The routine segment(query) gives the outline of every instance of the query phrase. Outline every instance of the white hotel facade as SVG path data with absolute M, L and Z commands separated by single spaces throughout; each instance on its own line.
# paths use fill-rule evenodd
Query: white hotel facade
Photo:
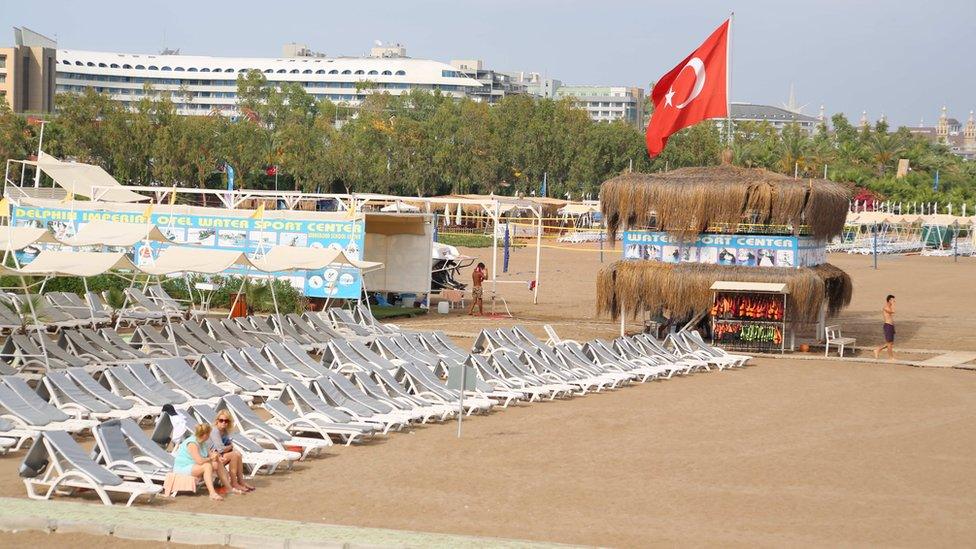
M 370 57 L 325 57 L 300 49 L 294 49 L 299 55 L 277 58 L 211 57 L 174 54 L 138 54 L 58 49 L 56 61 L 56 93 L 79 93 L 91 88 L 130 106 L 144 97 L 147 83 L 155 91 L 170 92 L 179 114 L 203 115 L 215 110 L 229 114 L 236 112 L 237 76 L 253 69 L 262 72 L 270 84 L 298 83 L 314 97 L 352 106 L 358 105 L 372 90 L 398 95 L 413 89 L 436 90 L 453 97 L 464 97 L 482 85 L 476 80 L 466 76 L 450 65 L 436 61 L 408 58 L 400 45 L 373 48 Z

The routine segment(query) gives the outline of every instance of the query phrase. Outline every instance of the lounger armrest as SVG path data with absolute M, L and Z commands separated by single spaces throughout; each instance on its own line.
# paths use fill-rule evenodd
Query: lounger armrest
M 134 463 L 129 461 L 120 460 L 107 463 L 105 468 L 113 472 L 129 470 L 135 476 L 139 477 L 143 483 L 150 485 L 154 485 L 153 484 L 146 474 Z
M 271 445 L 278 450 L 285 450 L 279 441 L 270 436 L 258 429 L 254 428 L 250 429 L 242 429 L 240 433 L 258 443 L 265 442 Z
M 134 463 L 138 464 L 141 463 L 145 463 L 162 468 L 167 468 L 171 465 L 162 462 L 150 456 L 145 455 L 141 455 L 136 457 Z

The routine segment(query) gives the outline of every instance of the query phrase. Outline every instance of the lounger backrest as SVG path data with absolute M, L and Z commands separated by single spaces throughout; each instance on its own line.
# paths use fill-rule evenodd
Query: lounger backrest
M 3 383 L 29 405 L 45 415 L 50 421 L 63 421 L 71 419 L 69 415 L 60 410 L 43 399 L 30 387 L 24 379 L 16 376 L 3 376 Z
M 283 401 L 279 399 L 272 399 L 264 402 L 264 406 L 270 411 L 285 421 L 293 421 L 301 417 Z
M 82 447 L 67 433 L 61 431 L 47 431 L 39 434 L 20 467 L 20 477 L 31 478 L 41 475 L 53 460 L 61 463 L 64 469 L 80 471 L 99 485 L 106 486 L 117 486 L 124 482 L 120 477 L 93 462 Z
M 288 434 L 269 425 L 264 421 L 237 395 L 229 395 L 222 398 L 217 407 L 218 412 L 222 409 L 227 409 L 235 418 L 240 425 L 256 429 L 280 442 L 285 442 L 291 438 Z
M 17 417 L 30 426 L 38 427 L 47 425 L 52 421 L 50 417 L 33 407 L 25 401 L 6 385 L 0 384 L 0 408 L 4 409 L 10 414 Z
M 53 390 L 61 393 L 67 399 L 95 413 L 107 413 L 112 409 L 105 403 L 97 399 L 74 383 L 66 373 L 58 371 L 51 371 L 46 374 L 45 378 L 38 388 L 38 391 L 48 383 Z
M 208 365 L 221 376 L 229 382 L 246 391 L 257 391 L 261 389 L 261 385 L 254 380 L 246 376 L 229 364 L 222 355 L 215 353 L 208 353 L 202 357 L 203 362 Z
M 318 374 L 312 370 L 302 361 L 287 349 L 281 343 L 270 343 L 265 348 L 265 352 L 269 358 L 281 365 L 283 369 L 291 370 L 309 378 L 316 377 Z
M 140 399 L 144 400 L 152 405 L 158 406 L 162 406 L 166 404 L 181 404 L 187 401 L 184 397 L 161 385 L 152 386 L 147 386 L 128 369 L 124 366 L 116 366 L 106 370 L 105 373 L 111 376 Z
M 180 398 L 181 402 L 186 401 L 184 397 L 163 383 L 152 374 L 148 366 L 141 364 L 127 364 L 125 367 L 139 382 L 156 394 L 165 398 L 173 399 Z
M 122 432 L 136 452 L 146 455 L 168 466 L 172 466 L 174 462 L 174 458 L 172 454 L 168 453 L 148 436 L 144 432 L 134 420 L 129 418 L 119 420 Z
M 133 408 L 133 403 L 126 399 L 109 391 L 97 382 L 82 368 L 70 368 L 66 370 L 67 375 L 80 387 L 95 397 L 116 409 L 127 410 Z
M 168 359 L 158 359 L 154 361 L 159 371 L 173 382 L 176 386 L 198 398 L 208 398 L 222 396 L 227 393 L 198 375 L 187 365 L 186 361 L 180 358 L 172 358 Z
M 341 393 L 327 377 L 321 377 L 311 382 L 311 387 L 316 387 L 324 396 L 326 400 L 331 402 L 334 406 L 344 407 L 352 411 L 359 416 L 368 416 L 372 415 L 372 411 L 362 404 L 353 400 Z
M 134 462 L 135 460 L 131 452 L 123 434 L 119 420 L 115 419 L 102 422 L 94 428 L 94 434 L 99 452 L 106 462 L 123 461 Z
M 199 325 L 192 321 L 187 321 L 180 325 L 180 326 L 198 340 L 217 351 L 220 352 L 231 347 L 231 346 L 224 342 L 218 340 L 202 329 Z
M 325 371 L 324 376 L 329 379 L 334 386 L 346 396 L 369 407 L 382 413 L 387 413 L 393 410 L 391 406 L 374 398 L 355 386 L 352 382 L 340 373 L 333 371 Z
M 249 363 L 262 372 L 272 377 L 279 382 L 286 382 L 295 378 L 287 373 L 282 371 L 269 361 L 262 353 L 259 349 L 251 348 L 247 348 L 242 350 L 243 355 L 248 359 Z
M 333 421 L 343 422 L 348 421 L 349 418 L 339 411 L 334 409 L 305 386 L 296 380 L 288 382 L 286 389 L 287 392 L 296 406 L 306 411 L 313 411 L 321 414 Z

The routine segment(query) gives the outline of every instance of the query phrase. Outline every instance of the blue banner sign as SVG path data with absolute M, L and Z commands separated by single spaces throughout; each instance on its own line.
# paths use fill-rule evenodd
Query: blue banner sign
M 365 236 L 364 220 L 264 219 L 237 217 L 152 213 L 151 220 L 166 236 L 176 243 L 225 250 L 242 251 L 252 258 L 258 257 L 276 245 L 302 247 L 343 249 L 350 258 L 362 259 Z M 141 212 L 122 212 L 12 206 L 11 211 L 11 224 L 43 226 L 60 236 L 71 236 L 87 222 L 95 220 L 114 221 L 124 223 L 147 223 Z M 360 296 L 362 285 L 361 275 L 357 269 L 344 267 L 317 271 L 300 271 L 276 273 L 278 277 L 288 280 L 295 287 L 303 290 L 306 296 L 356 299 Z M 132 251 L 134 262 L 138 264 L 150 261 L 161 245 L 157 243 L 138 245 Z M 235 270 L 233 274 L 243 274 L 244 270 Z
M 659 261 L 671 263 L 700 263 L 720 265 L 803 267 L 824 263 L 826 259 L 824 243 L 812 237 L 800 237 L 775 235 L 725 234 L 700 234 L 694 239 L 683 239 L 670 233 L 646 231 L 624 231 L 623 236 L 624 259 L 637 259 Z

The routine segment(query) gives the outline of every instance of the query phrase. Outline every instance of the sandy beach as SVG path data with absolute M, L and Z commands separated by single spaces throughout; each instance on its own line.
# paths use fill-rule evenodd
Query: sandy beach
M 254 516 L 329 523 L 621 547 L 657 545 L 863 545 L 942 546 L 967 544 L 976 537 L 976 435 L 971 427 L 976 416 L 976 376 L 972 371 L 907 367 L 883 362 L 764 359 L 743 370 L 704 373 L 561 401 L 518 406 L 466 421 L 460 440 L 454 423 L 423 426 L 360 446 L 331 449 L 327 456 L 298 464 L 294 471 L 256 478 L 257 492 L 215 504 L 202 495 L 153 502 L 159 509 Z M 880 309 L 885 293 L 898 295 L 898 346 L 915 349 L 971 350 L 976 323 L 965 306 L 976 302 L 971 258 L 906 257 L 882 260 L 879 271 L 872 270 L 870 258 L 834 254 L 830 261 L 850 272 L 855 282 L 854 302 L 837 321 L 863 345 L 880 340 Z M 525 324 L 541 335 L 541 324 L 552 323 L 563 337 L 582 339 L 615 334 L 619 324 L 593 317 L 593 280 L 600 265 L 598 252 L 545 248 L 539 306 L 532 306 L 528 287 L 499 284 L 516 319 L 471 317 L 461 311 L 404 321 L 405 327 L 447 329 L 466 347 L 480 327 Z M 0 457 L 0 496 L 25 497 L 16 471 L 24 452 Z M 530 278 L 534 249 L 514 249 L 509 280 Z M 490 261 L 490 250 L 468 251 Z M 607 251 L 606 261 L 620 254 Z

